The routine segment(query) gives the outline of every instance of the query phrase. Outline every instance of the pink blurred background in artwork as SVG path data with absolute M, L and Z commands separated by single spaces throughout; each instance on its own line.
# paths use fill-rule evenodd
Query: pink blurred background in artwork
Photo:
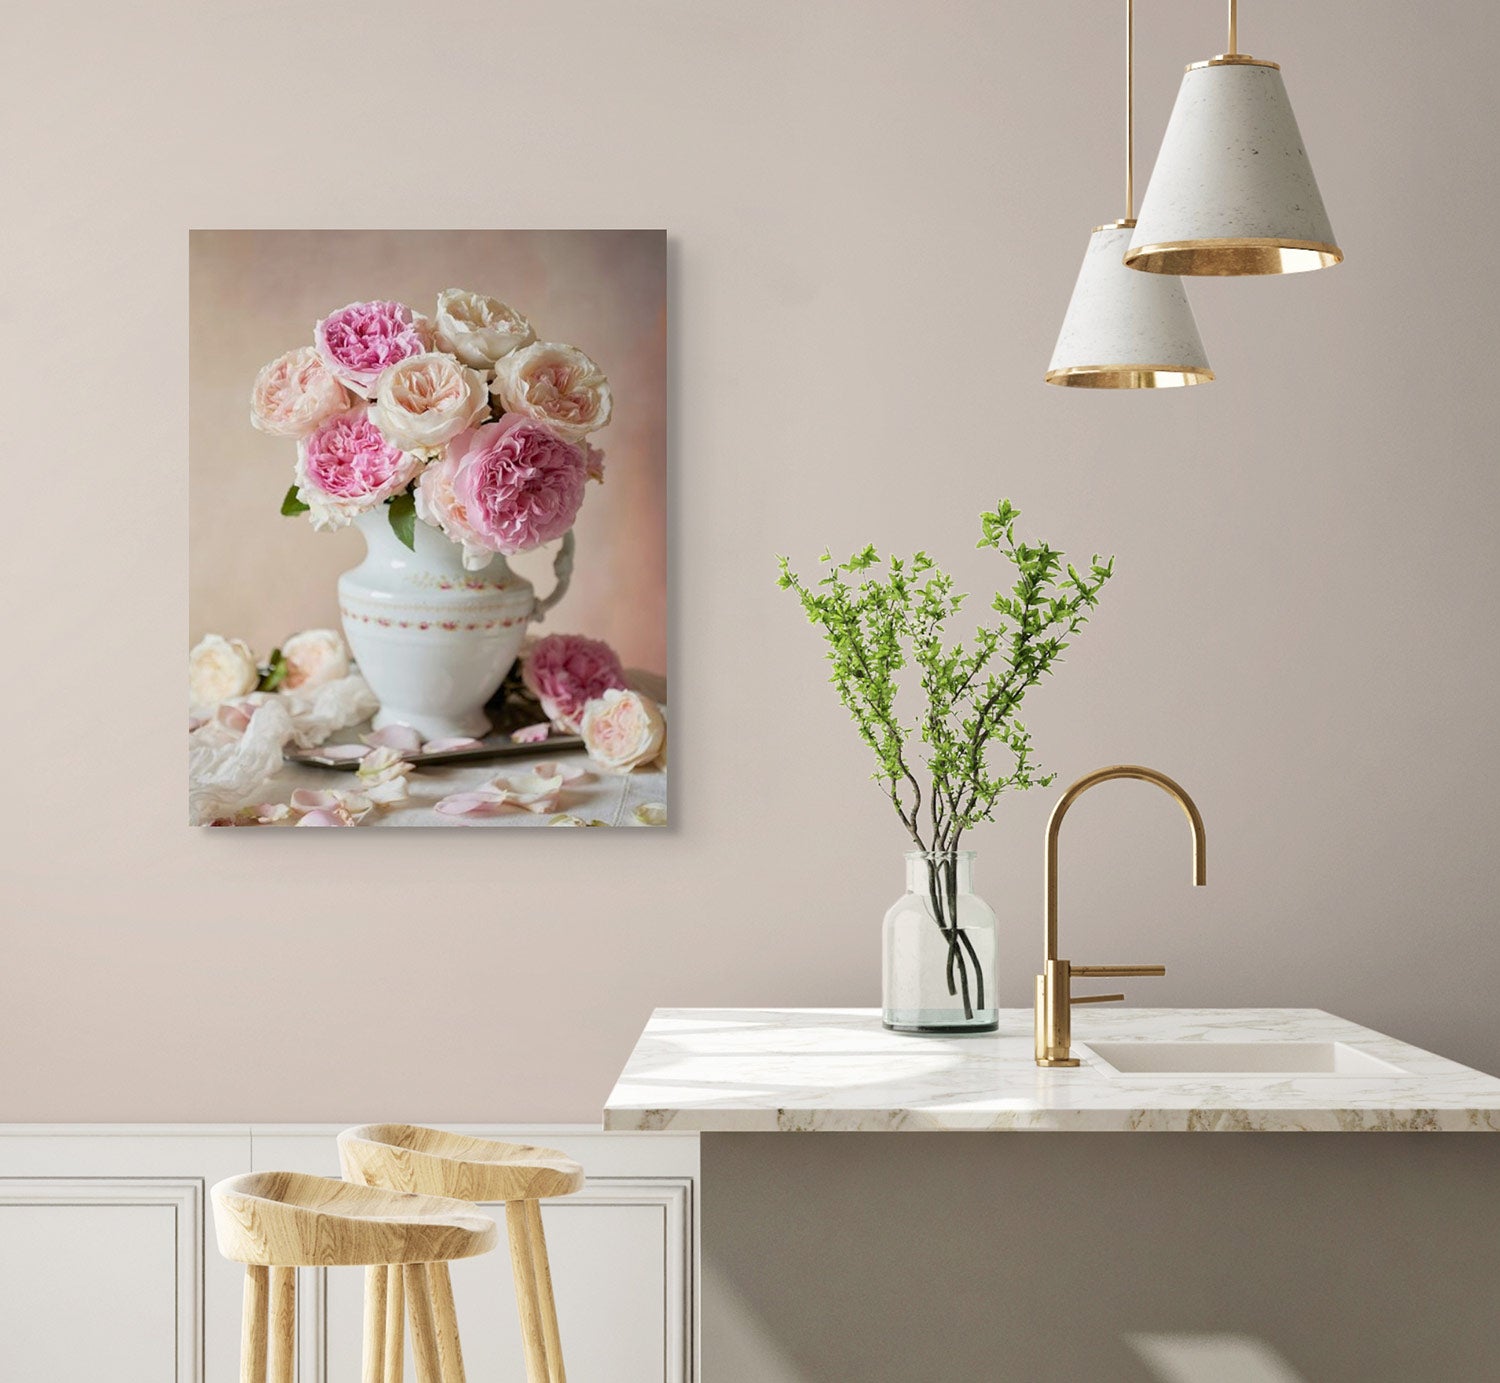
M 584 633 L 612 644 L 627 666 L 667 670 L 666 377 L 665 233 L 661 231 L 209 231 L 192 232 L 190 256 L 190 642 L 210 631 L 243 638 L 262 656 L 293 632 L 310 627 L 339 627 L 335 585 L 339 574 L 361 559 L 364 544 L 355 530 L 316 534 L 305 519 L 282 517 L 278 506 L 292 478 L 296 444 L 255 431 L 248 420 L 249 393 L 259 366 L 285 351 L 311 342 L 314 322 L 354 299 L 397 299 L 430 316 L 439 290 L 458 286 L 500 298 L 531 319 L 540 339 L 576 344 L 608 375 L 614 395 L 614 420 L 591 439 L 606 452 L 606 483 L 591 487 L 576 527 L 579 554 L 572 588 L 543 631 Z M 544 595 L 551 587 L 551 547 L 512 560 Z

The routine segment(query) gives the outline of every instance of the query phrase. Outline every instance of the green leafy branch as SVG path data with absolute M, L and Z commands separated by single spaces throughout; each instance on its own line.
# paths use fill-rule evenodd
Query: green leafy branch
M 876 759 L 875 774 L 918 850 L 941 854 L 956 851 L 964 831 L 992 817 L 1000 795 L 1053 781 L 1035 766 L 1030 732 L 1016 716 L 1027 692 L 1050 672 L 1097 604 L 1100 592 L 1113 572 L 1113 559 L 1094 558 L 1083 573 L 1047 543 L 1028 544 L 1016 538 L 1017 509 L 1003 499 L 994 511 L 982 514 L 979 548 L 995 548 L 1016 569 L 1015 583 L 992 599 L 992 619 L 980 623 L 970 641 L 949 641 L 948 627 L 967 599 L 926 552 L 883 560 L 872 545 L 838 563 L 825 550 L 820 560 L 828 569 L 813 586 L 802 581 L 785 557 L 779 558 L 779 586 L 795 592 L 809 620 L 820 627 L 828 647 L 832 685 Z M 917 670 L 925 705 L 905 721 L 897 713 L 899 677 L 908 666 Z M 913 766 L 917 742 L 924 762 Z

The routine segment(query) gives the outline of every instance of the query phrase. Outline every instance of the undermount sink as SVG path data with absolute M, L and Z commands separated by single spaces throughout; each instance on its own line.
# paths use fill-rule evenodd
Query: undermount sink
M 1362 1077 L 1399 1076 L 1407 1074 L 1402 1068 L 1343 1042 L 1174 1042 L 1126 1041 L 1083 1043 L 1105 1075 L 1146 1075 L 1281 1076 L 1292 1077 L 1327 1076 Z

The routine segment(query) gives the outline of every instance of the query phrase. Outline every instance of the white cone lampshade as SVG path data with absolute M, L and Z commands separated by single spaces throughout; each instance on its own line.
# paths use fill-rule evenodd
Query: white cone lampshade
M 1128 222 L 1093 230 L 1045 379 L 1050 384 L 1098 388 L 1165 388 L 1199 383 L 1214 379 L 1184 287 L 1177 277 L 1131 272 L 1121 261 L 1132 232 Z
M 1238 275 L 1288 273 L 1330 266 L 1342 260 L 1277 64 L 1230 53 L 1187 68 L 1124 261 L 1130 268 L 1163 275 Z

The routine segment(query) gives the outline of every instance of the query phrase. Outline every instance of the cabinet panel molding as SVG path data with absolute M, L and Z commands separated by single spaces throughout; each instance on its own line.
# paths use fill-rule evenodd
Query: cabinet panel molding
M 56 1377 L 83 1377 L 89 1360 L 107 1360 L 106 1367 L 117 1370 L 122 1341 L 101 1337 L 101 1318 L 107 1332 L 117 1317 L 102 1309 L 91 1311 L 71 1293 L 53 1290 L 34 1269 L 51 1247 L 69 1256 L 52 1262 L 54 1270 L 89 1283 L 106 1256 L 125 1269 L 119 1280 L 140 1293 L 139 1299 L 108 1302 L 143 1321 L 163 1311 L 162 1294 L 170 1291 L 171 1377 L 173 1383 L 199 1383 L 204 1377 L 204 1227 L 205 1183 L 201 1177 L 144 1177 L 55 1176 L 51 1177 L 0 1177 L 0 1243 L 15 1281 L 7 1283 L 0 1328 L 10 1350 L 23 1351 L 26 1338 L 43 1340 Z M 96 1216 L 86 1237 L 77 1235 L 76 1212 L 81 1211 L 160 1211 L 156 1214 Z M 7 1211 L 27 1211 L 25 1233 L 14 1222 L 7 1233 Z M 153 1271 L 154 1265 L 165 1262 L 167 1272 Z M 27 1253 L 26 1234 L 33 1237 Z

